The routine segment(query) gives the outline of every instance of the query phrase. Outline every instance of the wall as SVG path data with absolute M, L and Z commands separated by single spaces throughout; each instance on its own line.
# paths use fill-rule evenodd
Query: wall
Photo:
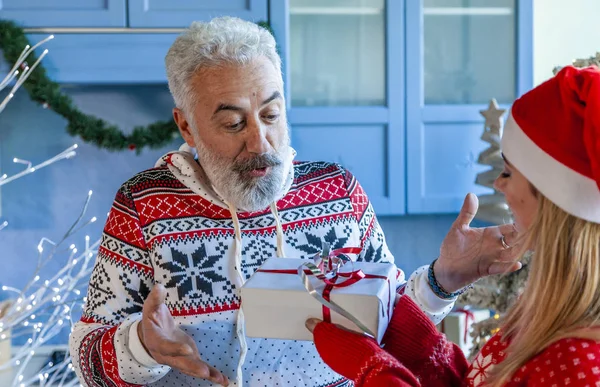
M 536 85 L 551 77 L 553 68 L 557 66 L 563 66 L 569 64 L 575 59 L 591 57 L 600 51 L 600 29 L 598 25 L 600 14 L 600 0 L 534 0 L 534 81 Z

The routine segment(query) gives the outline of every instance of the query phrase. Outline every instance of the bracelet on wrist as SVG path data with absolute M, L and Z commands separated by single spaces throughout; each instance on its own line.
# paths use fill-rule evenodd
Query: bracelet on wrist
M 469 289 L 474 288 L 472 284 L 458 290 L 454 292 L 448 292 L 440 285 L 435 276 L 434 270 L 434 266 L 437 260 L 436 258 L 429 266 L 428 275 L 428 283 L 430 287 L 435 294 L 442 299 L 447 299 L 445 300 L 453 299 L 464 293 Z

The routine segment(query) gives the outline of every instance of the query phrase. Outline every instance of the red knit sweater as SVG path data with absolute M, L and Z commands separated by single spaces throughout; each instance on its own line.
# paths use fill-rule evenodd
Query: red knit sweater
M 435 386 L 482 386 L 492 366 L 504 360 L 507 345 L 498 334 L 489 340 L 470 366 L 460 348 L 447 340 L 409 297 L 403 296 L 399 301 L 383 341 L 384 350 L 371 339 L 338 328 L 331 324 L 319 323 L 314 330 L 316 347 L 324 361 L 335 371 L 355 381 L 357 387 L 390 386 L 394 387 Z M 585 387 L 600 386 L 600 344 L 592 340 L 578 339 L 564 339 L 554 343 L 519 369 L 508 383 L 506 387 L 527 386 L 566 386 Z

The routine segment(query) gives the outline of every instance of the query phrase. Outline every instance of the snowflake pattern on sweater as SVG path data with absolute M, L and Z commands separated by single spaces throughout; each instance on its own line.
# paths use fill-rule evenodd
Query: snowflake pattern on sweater
M 75 369 L 83 384 L 90 386 L 128 386 L 149 384 L 155 386 L 209 386 L 210 382 L 193 378 L 158 364 L 142 349 L 135 328 L 140 318 L 143 303 L 155 281 L 162 283 L 167 289 L 166 303 L 179 326 L 196 340 L 202 358 L 233 380 L 241 347 L 236 336 L 235 317 L 240 305 L 239 290 L 234 282 L 231 262 L 227 262 L 234 238 L 233 220 L 228 209 L 197 194 L 177 179 L 166 166 L 140 173 L 125 183 L 118 192 L 106 223 L 95 267 L 90 280 L 87 304 L 81 321 L 76 324 L 70 339 L 71 352 Z M 335 163 L 295 163 L 293 184 L 287 194 L 276 203 L 283 227 L 286 256 L 309 259 L 320 250 L 322 240 L 330 242 L 333 247 L 362 247 L 362 253 L 356 260 L 394 262 L 369 200 L 355 177 Z M 323 364 L 311 342 L 261 339 L 248 339 L 248 352 L 244 366 L 244 386 L 344 386 L 352 384 Z M 242 237 L 242 271 L 247 280 L 266 258 L 277 255 L 276 222 L 273 213 L 267 211 L 238 214 Z
M 517 371 L 505 387 L 540 386 L 556 387 L 563 386 L 588 387 L 600 387 L 600 344 L 592 340 L 573 338 L 566 338 L 553 343 L 538 355 L 529 361 Z M 501 334 L 496 334 L 485 345 L 470 366 L 465 379 L 467 385 L 471 387 L 480 387 L 485 385 L 485 380 L 495 365 L 501 363 L 506 357 L 507 342 L 502 340 Z

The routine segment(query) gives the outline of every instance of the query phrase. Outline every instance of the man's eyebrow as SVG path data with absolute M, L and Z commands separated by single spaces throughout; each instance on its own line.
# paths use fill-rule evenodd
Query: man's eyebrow
M 227 104 L 220 104 L 217 108 L 213 113 L 213 116 L 222 111 L 228 110 L 233 111 L 243 111 L 243 108 L 242 108 L 238 106 Z M 261 106 L 263 106 L 273 101 L 273 100 L 280 99 L 282 98 L 281 94 L 279 91 L 275 91 L 271 96 L 262 102 Z
M 220 104 L 215 111 L 214 110 L 213 116 L 220 112 L 221 111 L 227 110 L 236 111 L 243 111 L 243 109 L 241 107 L 233 105 L 227 104 Z
M 271 96 L 264 101 L 262 101 L 264 102 L 260 105 L 263 106 L 271 102 L 276 99 L 281 99 L 282 97 L 279 91 L 275 91 Z

